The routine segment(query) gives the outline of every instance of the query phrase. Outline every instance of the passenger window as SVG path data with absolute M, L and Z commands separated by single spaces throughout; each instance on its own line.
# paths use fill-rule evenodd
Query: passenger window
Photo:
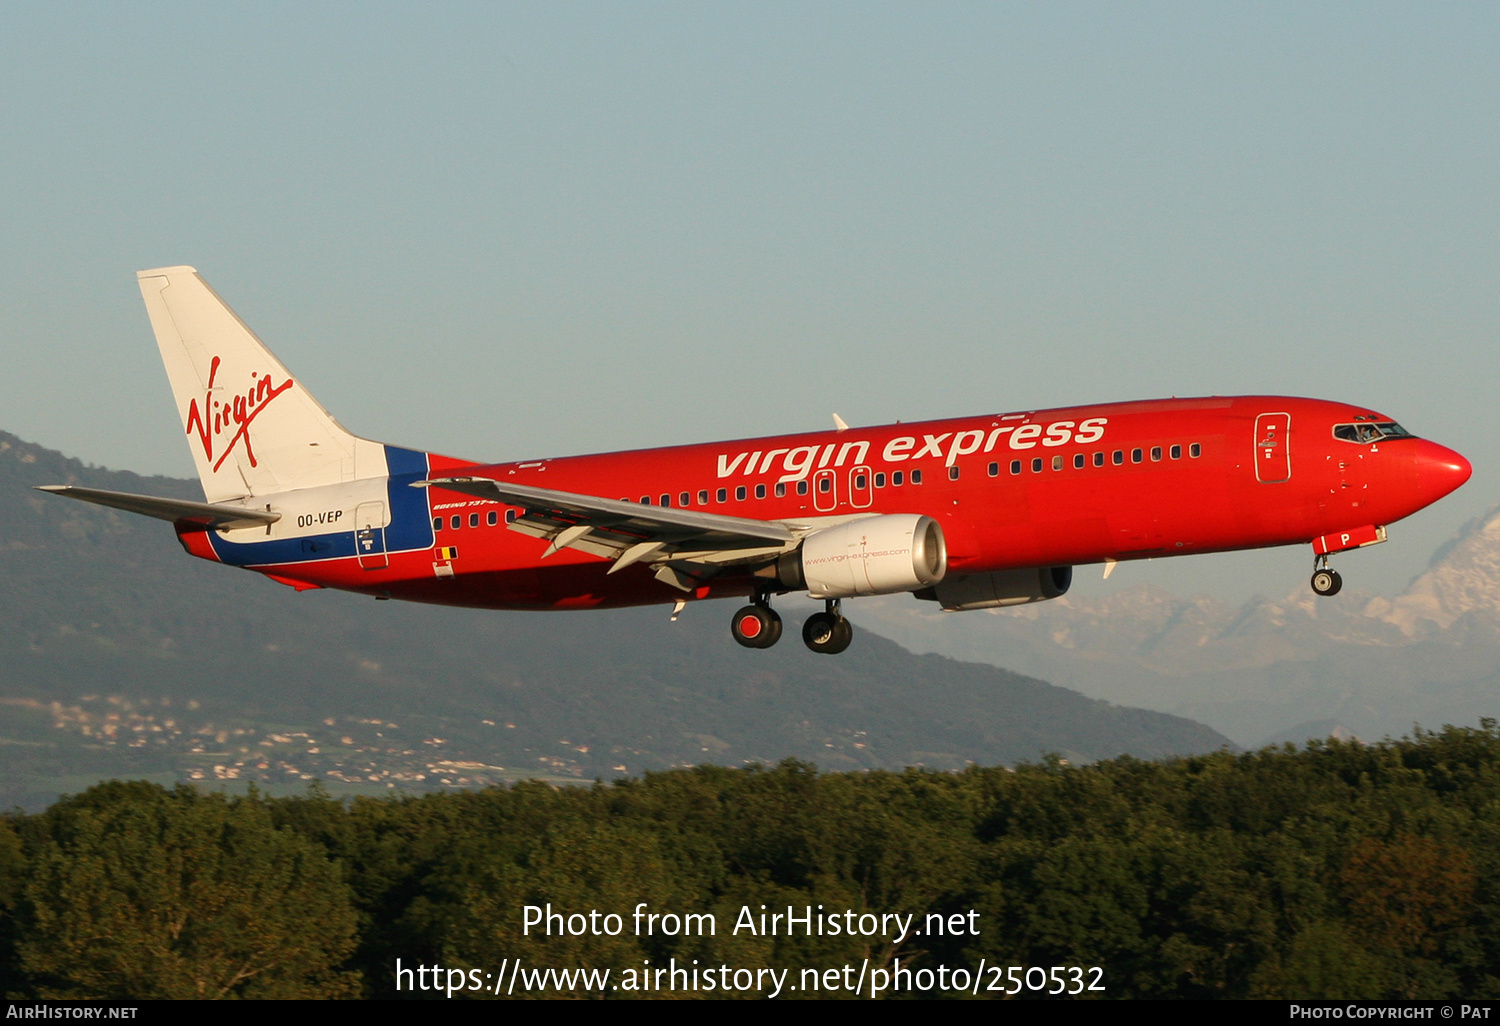
M 902 486 L 904 479 L 904 473 L 899 471 L 893 473 L 891 478 L 893 486 Z
M 1173 445 L 1170 449 L 1170 458 L 1173 460 L 1177 460 L 1181 458 L 1182 450 L 1180 445 Z
M 517 511 L 514 509 L 508 509 L 506 512 L 506 520 L 507 524 L 516 522 L 517 516 Z
M 735 497 L 737 501 L 744 501 L 747 496 L 747 490 L 745 486 L 738 486 L 735 491 Z
M 468 526 L 471 528 L 477 528 L 479 525 L 479 515 L 477 512 L 469 514 L 469 522 Z
M 1010 466 L 1010 473 L 1013 475 L 1017 475 L 1021 473 L 1022 464 L 1020 460 L 1012 460 Z
M 912 471 L 910 477 L 911 483 L 914 485 L 922 485 L 922 471 L 918 469 Z
M 874 479 L 874 484 L 876 488 L 884 488 L 886 484 L 886 475 L 883 473 L 876 473 Z
M 685 491 L 679 494 L 679 505 L 682 507 L 688 507 L 691 503 L 691 493 Z
M 452 529 L 457 530 L 461 528 L 461 517 L 458 515 L 453 515 L 450 519 L 450 525 Z
M 755 487 L 755 497 L 758 499 L 764 499 L 767 493 L 765 484 L 757 484 Z
M 1189 455 L 1193 458 L 1197 458 L 1201 456 L 1201 445 L 1198 443 L 1191 443 L 1189 450 Z
M 721 488 L 716 491 L 716 501 L 720 503 L 726 502 L 728 494 L 726 489 Z
M 1105 464 L 1105 456 L 1103 452 L 1095 452 L 1093 455 L 1093 465 L 1096 467 L 1103 467 Z
M 1115 450 L 1112 454 L 1112 463 L 1117 466 L 1123 465 L 1124 460 L 1124 454 L 1123 450 Z
M 643 505 L 651 505 L 651 499 L 649 495 L 644 495 L 639 498 L 639 503 Z
M 671 503 L 671 499 L 670 494 L 662 494 L 659 498 L 659 504 L 663 507 L 670 507 Z
M 1040 473 L 1043 468 L 1043 459 L 1038 457 L 1039 458 L 1033 458 L 1031 469 L 1033 473 Z
M 1052 469 L 1055 471 L 1061 471 L 1063 468 L 1063 457 L 1060 455 L 1055 455 L 1052 459 Z
M 1162 460 L 1162 448 L 1159 446 L 1154 446 L 1151 450 L 1151 460 L 1155 462 Z
M 960 479 L 960 468 L 956 466 L 948 467 L 948 477 L 950 481 L 955 481 Z
M 1138 464 L 1143 461 L 1143 450 L 1139 448 L 1136 448 L 1131 451 L 1131 463 Z
M 862 490 L 868 487 L 868 477 L 864 474 L 857 474 L 855 478 L 855 487 Z
M 432 524 L 434 532 L 442 530 L 443 525 L 443 518 L 440 516 L 433 518 Z
M 797 494 L 803 496 L 807 495 L 809 490 L 808 482 L 804 479 L 797 482 Z
M 818 483 L 820 493 L 826 494 L 830 492 L 831 488 L 831 480 L 827 478 L 822 478 Z
M 492 510 L 487 513 L 487 526 L 496 526 L 498 522 L 498 514 L 496 510 Z
M 707 505 L 709 501 L 709 492 L 706 490 L 700 490 L 698 493 L 698 505 Z
M 988 476 L 993 477 L 998 476 L 999 470 L 999 464 L 996 462 L 992 462 L 988 464 L 987 470 Z
M 780 498 L 785 496 L 786 492 L 786 487 L 784 482 L 778 482 L 774 487 L 774 493 L 776 497 Z

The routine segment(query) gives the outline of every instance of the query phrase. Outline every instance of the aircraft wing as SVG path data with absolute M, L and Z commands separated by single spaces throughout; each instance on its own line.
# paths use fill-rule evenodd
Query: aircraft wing
M 507 526 L 513 530 L 551 541 L 544 557 L 566 546 L 614 560 L 610 574 L 641 560 L 658 565 L 657 577 L 686 591 L 729 565 L 766 561 L 794 547 L 801 535 L 781 523 L 641 504 L 472 477 L 453 477 L 417 482 L 414 487 L 434 487 L 521 507 L 525 512 Z
M 220 529 L 268 526 L 280 519 L 281 513 L 219 504 L 204 503 L 64 485 L 35 486 L 43 491 L 173 522 L 183 521 L 209 529 Z

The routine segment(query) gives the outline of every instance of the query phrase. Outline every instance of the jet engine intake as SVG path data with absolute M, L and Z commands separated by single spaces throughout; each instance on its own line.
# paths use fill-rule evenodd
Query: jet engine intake
M 1060 597 L 1068 591 L 1072 578 L 1072 566 L 1011 570 L 982 574 L 957 576 L 944 579 L 935 586 L 914 592 L 917 598 L 940 603 L 944 610 L 955 611 L 991 608 L 1031 603 Z
M 799 549 L 782 556 L 777 565 L 777 579 L 783 586 L 797 591 L 806 588 L 810 597 L 821 600 L 896 593 L 935 586 L 943 580 L 947 566 L 946 545 L 940 525 L 932 518 L 924 515 L 902 514 L 869 517 L 808 534 Z

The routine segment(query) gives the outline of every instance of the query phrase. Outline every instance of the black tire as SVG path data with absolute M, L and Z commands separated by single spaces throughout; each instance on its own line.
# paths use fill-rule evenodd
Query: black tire
M 834 646 L 827 650 L 827 654 L 839 654 L 846 650 L 852 642 L 854 632 L 850 621 L 840 616 L 837 626 L 837 636 Z
M 1319 569 L 1313 575 L 1311 581 L 1312 591 L 1321 596 L 1328 597 L 1338 594 L 1342 587 L 1342 580 L 1337 571 L 1330 569 Z
M 765 643 L 760 647 L 769 648 L 775 645 L 783 635 L 783 622 L 780 616 L 774 610 L 767 607 L 766 611 L 769 615 L 772 624 Z
M 782 634 L 782 623 L 779 615 L 768 607 L 757 605 L 747 605 L 736 612 L 731 622 L 731 632 L 735 640 L 744 647 L 758 649 L 768 648 L 775 644 Z
M 843 617 L 824 612 L 811 615 L 805 622 L 803 628 L 803 639 L 806 646 L 813 652 L 832 655 L 842 652 L 847 648 L 852 640 L 852 626 Z

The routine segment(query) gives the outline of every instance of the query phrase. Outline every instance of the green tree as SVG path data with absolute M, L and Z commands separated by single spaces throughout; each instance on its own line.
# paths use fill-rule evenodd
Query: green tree
M 357 978 L 336 968 L 353 948 L 354 918 L 347 890 L 337 870 L 320 849 L 289 831 L 276 828 L 258 795 L 232 799 L 183 787 L 171 792 L 143 783 L 102 785 L 53 807 L 43 818 L 44 840 L 33 862 L 22 911 L 19 953 L 39 996 L 57 998 L 142 999 L 341 996 L 352 992 Z
M 15 946 L 17 937 L 16 909 L 26 877 L 27 862 L 20 838 L 13 824 L 14 817 L 0 817 L 0 996 L 19 997 L 24 995 L 14 990 L 21 975 Z
M 1441 955 L 1444 942 L 1463 928 L 1471 913 L 1477 878 L 1471 858 L 1461 847 L 1430 838 L 1403 833 L 1388 841 L 1369 837 L 1353 848 L 1340 875 L 1352 921 L 1372 951 L 1387 956 L 1393 967 L 1395 997 L 1413 998 L 1419 995 L 1458 991 L 1458 981 Z

